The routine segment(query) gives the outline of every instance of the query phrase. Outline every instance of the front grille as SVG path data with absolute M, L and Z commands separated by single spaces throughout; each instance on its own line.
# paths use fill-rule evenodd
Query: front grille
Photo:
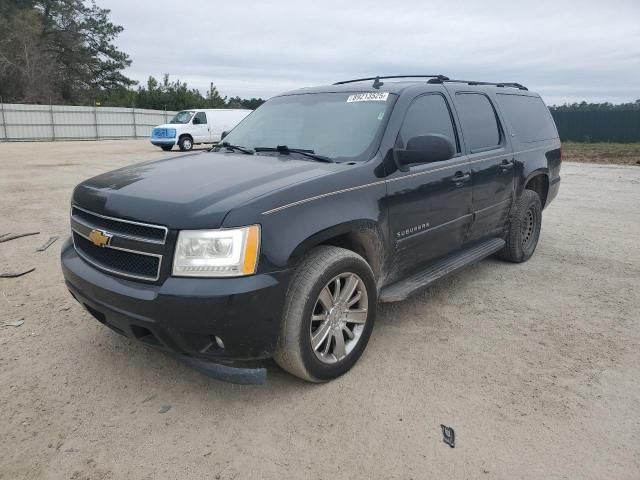
M 124 221 L 110 217 L 95 214 L 86 210 L 74 206 L 72 209 L 72 215 L 82 222 L 93 228 L 105 229 L 112 233 L 139 238 L 160 243 L 164 243 L 167 233 L 167 229 L 163 227 L 148 225 L 137 222 Z
M 73 238 L 76 251 L 88 261 L 105 270 L 128 276 L 151 280 L 157 280 L 160 264 L 160 257 L 151 256 L 117 249 L 97 247 L 90 241 L 74 231 Z
M 161 128 L 154 128 L 152 132 L 152 137 L 159 138 L 175 138 L 175 129 Z
M 71 224 L 75 249 L 80 257 L 94 266 L 109 273 L 147 281 L 157 281 L 160 277 L 163 256 L 167 253 L 165 243 L 168 230 L 164 227 L 110 217 L 85 210 L 74 205 L 72 209 Z

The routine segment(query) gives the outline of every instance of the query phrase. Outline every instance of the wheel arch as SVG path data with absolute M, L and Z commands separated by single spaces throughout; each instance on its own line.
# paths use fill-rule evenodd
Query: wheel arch
M 289 258 L 289 265 L 296 265 L 304 255 L 315 247 L 323 245 L 331 245 L 351 250 L 364 258 L 373 271 L 377 281 L 384 275 L 384 260 L 385 256 L 384 239 L 380 226 L 376 222 L 365 219 L 360 219 L 341 223 L 317 232 L 302 240 L 293 250 Z
M 545 207 L 549 189 L 549 176 L 548 169 L 539 169 L 530 173 L 525 180 L 522 190 L 530 190 L 534 191 L 539 195 L 543 208 Z

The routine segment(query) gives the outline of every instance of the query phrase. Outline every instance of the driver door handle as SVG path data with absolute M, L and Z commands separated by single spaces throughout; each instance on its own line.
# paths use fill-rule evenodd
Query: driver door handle
M 455 173 L 455 174 L 451 179 L 451 181 L 457 186 L 455 187 L 460 187 L 471 179 L 471 175 L 468 173 L 464 174 L 460 171 L 459 171 Z

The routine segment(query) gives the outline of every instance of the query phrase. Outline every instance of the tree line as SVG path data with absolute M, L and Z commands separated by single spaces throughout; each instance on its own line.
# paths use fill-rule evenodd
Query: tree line
M 549 107 L 552 112 L 556 111 L 559 112 L 571 112 L 575 111 L 579 112 L 596 111 L 619 111 L 640 110 L 640 99 L 636 99 L 635 102 L 630 102 L 618 104 L 613 104 L 609 102 L 599 103 L 588 103 L 584 101 L 579 103 L 575 102 L 570 104 L 566 103 L 562 105 L 556 106 L 556 105 Z
M 162 110 L 181 110 L 191 108 L 239 108 L 254 109 L 261 105 L 265 100 L 261 98 L 244 99 L 238 96 L 228 98 L 221 95 L 212 82 L 204 96 L 197 88 L 190 88 L 186 83 L 179 80 L 172 81 L 166 73 L 160 82 L 151 75 L 148 79 L 146 85 L 137 87 L 137 89 L 127 88 L 121 88 L 106 90 L 97 93 L 94 100 L 98 104 L 102 106 L 112 106 L 144 108 Z
M 117 106 L 174 110 L 189 108 L 256 108 L 265 100 L 258 98 L 223 97 L 212 83 L 205 94 L 179 80 L 172 81 L 167 74 L 160 81 L 150 76 L 145 86 L 123 75 L 123 70 L 131 65 L 131 58 L 115 46 L 114 41 L 124 28 L 109 21 L 110 10 L 98 7 L 94 0 L 0 0 L 0 98 L 7 103 L 25 103 Z

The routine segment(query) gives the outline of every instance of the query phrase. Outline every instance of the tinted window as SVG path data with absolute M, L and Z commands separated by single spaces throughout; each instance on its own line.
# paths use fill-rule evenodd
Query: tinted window
M 447 136 L 454 144 L 457 144 L 456 137 L 449 110 L 445 99 L 439 94 L 421 96 L 414 100 L 407 111 L 400 133 L 400 140 L 402 145 L 405 145 L 408 140 L 413 137 L 428 134 L 441 134 Z
M 500 132 L 495 112 L 489 100 L 485 95 L 479 94 L 469 94 L 465 93 L 456 95 L 456 106 L 462 126 L 464 139 L 470 151 L 473 152 L 498 146 L 501 143 Z
M 194 119 L 193 124 L 207 124 L 207 118 L 205 112 L 199 112 L 195 115 Z
M 510 121 L 516 135 L 520 142 L 527 143 L 554 138 L 558 136 L 550 113 L 540 97 L 536 97 L 519 95 L 499 94 L 497 96 L 499 105 Z

